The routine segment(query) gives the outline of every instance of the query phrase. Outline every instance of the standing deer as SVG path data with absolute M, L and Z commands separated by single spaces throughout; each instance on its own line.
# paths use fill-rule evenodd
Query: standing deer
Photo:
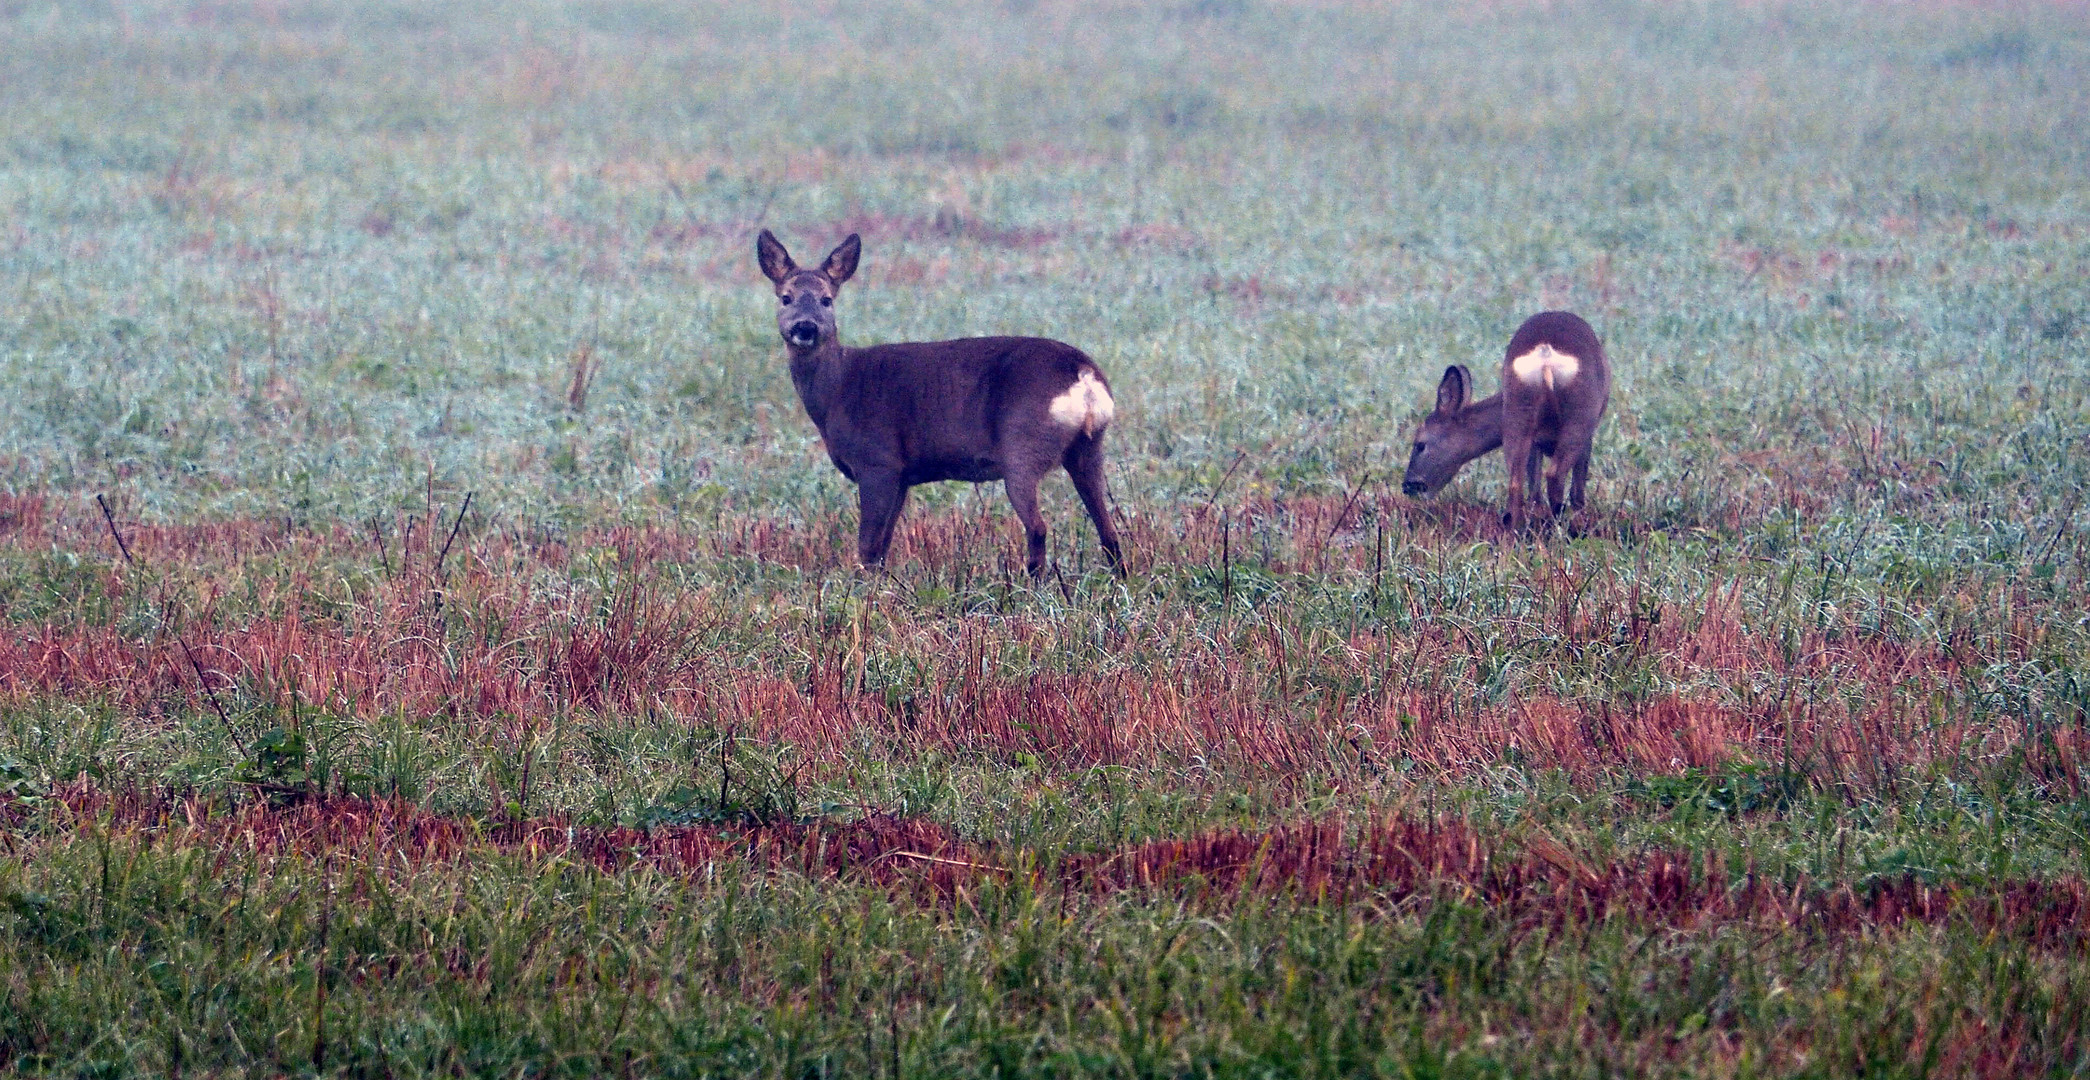
M 1402 485 L 1405 495 L 1431 494 L 1453 479 L 1464 464 L 1499 447 L 1504 448 L 1509 472 L 1507 526 L 1520 529 L 1524 523 L 1527 486 L 1533 500 L 1539 497 L 1540 456 L 1553 459 L 1545 477 L 1545 502 L 1551 514 L 1563 509 L 1563 484 L 1573 475 L 1567 503 L 1577 510 L 1583 509 L 1594 432 L 1608 402 L 1612 375 L 1600 341 L 1586 320 L 1566 311 L 1549 311 L 1532 316 L 1519 327 L 1504 353 L 1501 393 L 1471 404 L 1472 376 L 1464 366 L 1448 367 L 1438 388 L 1436 406 L 1417 433 Z
M 881 567 L 910 487 L 927 482 L 1003 480 L 1009 500 L 1028 534 L 1027 568 L 1034 578 L 1044 570 L 1047 526 L 1038 506 L 1039 482 L 1055 467 L 1064 467 L 1078 492 L 1114 571 L 1123 577 L 1124 561 L 1107 508 L 1102 439 L 1115 411 L 1109 384 L 1094 360 L 1070 345 L 1042 338 L 984 337 L 925 343 L 893 343 L 852 349 L 840 344 L 833 305 L 840 286 L 853 276 L 860 257 L 861 239 L 852 233 L 815 269 L 800 268 L 770 231 L 763 229 L 756 242 L 759 266 L 774 284 L 779 307 L 777 326 L 787 347 L 792 381 L 836 468 L 858 486 L 860 499 L 859 558 L 867 568 Z

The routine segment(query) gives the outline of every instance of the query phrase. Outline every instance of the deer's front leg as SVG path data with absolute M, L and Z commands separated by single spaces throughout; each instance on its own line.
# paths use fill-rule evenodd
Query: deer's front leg
M 1566 506 L 1565 499 L 1566 487 L 1570 465 L 1564 456 L 1556 456 L 1552 461 L 1546 475 L 1545 485 L 1546 501 L 1549 512 L 1554 515 L 1560 515 Z
M 898 520 L 907 495 L 907 488 L 897 471 L 885 470 L 859 469 L 858 481 L 860 502 L 859 559 L 868 570 L 882 567 Z

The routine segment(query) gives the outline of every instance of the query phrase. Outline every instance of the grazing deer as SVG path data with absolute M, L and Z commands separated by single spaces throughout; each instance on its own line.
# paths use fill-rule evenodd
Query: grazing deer
M 779 307 L 777 324 L 788 350 L 791 379 L 836 468 L 858 486 L 860 499 L 859 558 L 867 568 L 881 567 L 910 487 L 934 481 L 1004 481 L 1008 497 L 1028 536 L 1028 572 L 1037 577 L 1044 569 L 1047 527 L 1038 505 L 1039 482 L 1053 467 L 1064 467 L 1078 492 L 1114 571 L 1124 575 L 1123 557 L 1107 508 L 1102 439 L 1115 411 L 1109 384 L 1094 360 L 1070 345 L 1042 338 L 992 337 L 847 348 L 839 341 L 833 300 L 857 268 L 862 243 L 850 234 L 817 268 L 801 269 L 767 228 L 757 238 L 760 269 L 774 284 Z
M 1571 472 L 1573 482 L 1566 502 L 1578 511 L 1583 507 L 1594 432 L 1608 402 L 1612 375 L 1600 341 L 1587 322 L 1570 312 L 1552 311 L 1532 316 L 1518 328 L 1504 354 L 1501 393 L 1471 404 L 1472 376 L 1464 366 L 1448 367 L 1438 388 L 1436 406 L 1417 434 L 1402 485 L 1405 495 L 1429 495 L 1449 482 L 1467 462 L 1502 446 L 1509 471 L 1508 507 L 1503 523 L 1517 529 L 1524 524 L 1526 492 L 1538 499 L 1540 456 L 1553 459 L 1545 478 L 1545 503 L 1552 514 L 1563 509 L 1563 486 Z

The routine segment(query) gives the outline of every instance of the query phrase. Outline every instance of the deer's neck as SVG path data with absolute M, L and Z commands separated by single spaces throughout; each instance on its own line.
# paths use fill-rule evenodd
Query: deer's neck
M 834 387 L 845 359 L 846 350 L 837 342 L 830 340 L 811 350 L 791 353 L 789 368 L 794 386 L 809 417 L 824 434 Z
M 1482 441 L 1479 455 L 1498 449 L 1502 445 L 1504 428 L 1502 395 L 1498 393 L 1480 401 L 1467 405 L 1459 414 L 1459 423 L 1479 436 Z

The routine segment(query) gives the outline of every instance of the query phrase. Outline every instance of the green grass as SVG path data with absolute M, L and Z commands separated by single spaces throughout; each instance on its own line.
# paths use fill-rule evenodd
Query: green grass
M 1619 919 L 1526 934 L 1449 892 L 1389 912 L 1364 901 L 1300 906 L 1287 897 L 1233 907 L 1219 922 L 1176 903 L 1073 900 L 987 884 L 957 912 L 924 911 L 872 891 L 725 875 L 704 891 L 638 869 L 612 876 L 502 862 L 405 874 L 306 863 L 215 871 L 205 859 L 84 842 L 49 853 L 47 874 L 106 884 L 83 895 L 35 893 L 17 903 L 17 940 L 63 963 L 9 1000 L 84 1071 L 262 1059 L 275 1068 L 406 1074 L 532 1070 L 551 1074 L 780 1075 L 948 1074 L 1067 1075 L 1586 1075 L 1655 1072 L 1914 1075 L 1946 1056 L 1940 1035 L 1981 1020 L 2022 1045 L 2020 1064 L 2067 1072 L 2085 990 L 2079 960 L 2041 954 L 2005 959 L 1973 933 L 1915 931 L 1821 947 L 1774 925 L 1652 931 Z M 1761 1044 L 1757 1032 L 1807 1030 L 1805 1051 Z M 1960 1066 L 2007 1050 L 1956 1047 Z
M 2080 890 L 2090 849 L 2090 505 L 2090 21 L 2072 7 L 1573 4 L 1549 10 L 1256 2 L 843 5 L 832 12 L 615 0 L 573 4 L 0 3 L 0 863 L 0 1072 L 8 1075 L 2063 1076 L 2090 1073 L 2090 970 L 2081 936 L 1997 919 L 2015 898 Z M 999 491 L 954 484 L 916 490 L 890 577 L 853 568 L 854 502 L 790 391 L 751 237 L 770 226 L 805 260 L 859 230 L 865 265 L 838 302 L 846 342 L 1029 332 L 1073 341 L 1107 368 L 1120 402 L 1109 466 L 1135 573 L 1110 581 L 1066 483 L 1046 485 L 1056 576 L 1031 586 Z M 1546 306 L 1576 309 L 1600 329 L 1617 375 L 1582 536 L 1499 537 L 1500 459 L 1485 459 L 1430 505 L 1396 494 L 1410 434 L 1446 364 L 1470 364 L 1487 390 L 1514 325 Z M 1469 830 L 1493 867 L 1565 860 L 1521 908 L 1446 870 L 1417 886 L 1065 888 L 1063 869 L 1156 844 L 1312 820 L 1359 839 L 1381 820 Z M 940 830 L 960 866 L 876 855 L 824 875 L 746 860 L 603 864 L 514 841 L 517 830 L 834 838 L 888 819 Z M 1572 881 L 1675 856 L 1739 896 L 1765 882 L 1827 906 L 1917 886 L 1954 898 L 1946 915 L 1837 924 L 1575 903 Z M 243 828 L 390 799 L 462 831 L 442 857 L 334 841 L 269 847 Z

